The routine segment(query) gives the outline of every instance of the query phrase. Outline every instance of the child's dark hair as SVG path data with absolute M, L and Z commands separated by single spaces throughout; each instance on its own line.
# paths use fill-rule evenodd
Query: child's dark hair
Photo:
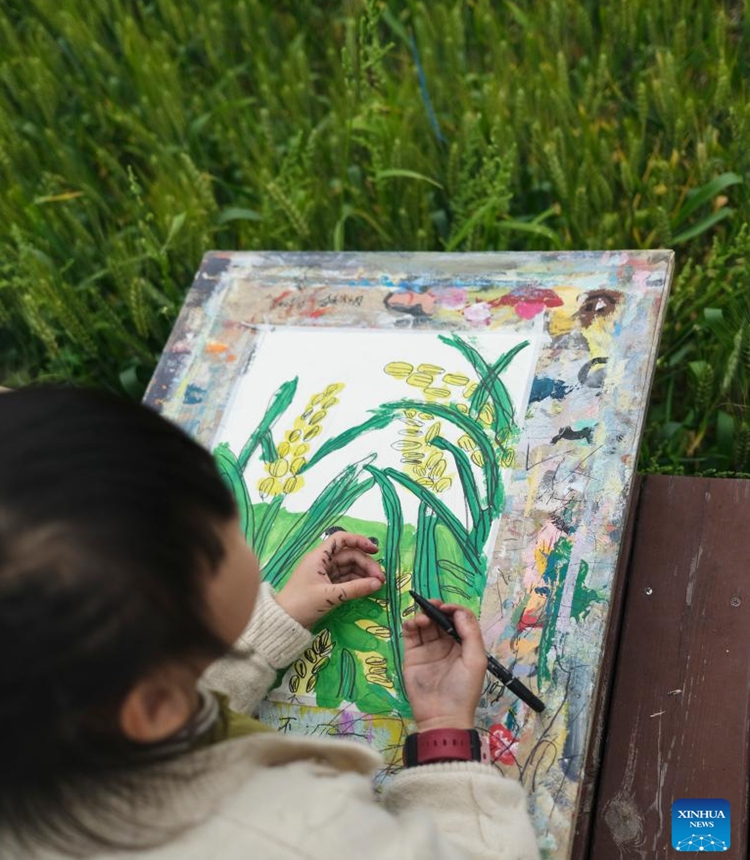
M 127 765 L 134 748 L 117 732 L 117 708 L 132 685 L 154 667 L 175 657 L 215 658 L 226 650 L 204 615 L 203 583 L 224 557 L 218 528 L 233 517 L 236 507 L 209 454 L 174 425 L 147 408 L 105 394 L 70 388 L 32 388 L 0 395 L 0 828 L 23 837 L 32 833 L 43 838 L 60 836 L 72 818 L 61 799 Z

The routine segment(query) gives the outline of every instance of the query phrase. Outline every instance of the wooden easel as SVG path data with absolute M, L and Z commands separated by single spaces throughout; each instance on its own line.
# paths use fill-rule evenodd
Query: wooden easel
M 748 811 L 750 792 L 750 480 L 651 476 L 638 479 L 633 497 L 629 531 L 619 567 L 608 636 L 571 857 L 575 860 L 636 860 L 674 857 L 671 841 L 671 803 L 678 798 L 724 798 L 731 804 L 731 846 L 725 856 L 744 859 L 748 854 Z

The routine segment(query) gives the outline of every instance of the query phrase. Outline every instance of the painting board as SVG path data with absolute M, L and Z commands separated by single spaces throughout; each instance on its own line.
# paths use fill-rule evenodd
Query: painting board
M 206 256 L 147 394 L 147 401 L 210 448 L 239 499 L 244 526 L 273 585 L 280 587 L 298 559 L 332 526 L 377 535 L 387 585 L 368 602 L 341 608 L 318 631 L 312 647 L 286 671 L 264 705 L 260 716 L 280 730 L 363 738 L 384 752 L 383 780 L 398 767 L 401 744 L 411 725 L 399 673 L 400 623 L 411 611 L 408 587 L 468 605 L 478 611 L 487 648 L 542 698 L 547 710 L 538 716 L 491 679 L 485 687 L 477 719 L 496 766 L 527 786 L 543 857 L 568 858 L 620 543 L 672 266 L 671 251 L 544 254 L 292 254 L 216 253 Z

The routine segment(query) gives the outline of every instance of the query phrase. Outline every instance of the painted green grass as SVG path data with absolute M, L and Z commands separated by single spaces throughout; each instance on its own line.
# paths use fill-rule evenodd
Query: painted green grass
M 400 544 L 400 567 L 405 572 L 373 595 L 335 608 L 313 631 L 317 637 L 313 644 L 290 669 L 290 680 L 299 694 L 315 693 L 317 702 L 321 707 L 337 707 L 344 702 L 355 702 L 362 712 L 411 714 L 393 658 L 394 646 L 400 648 L 400 621 L 409 616 L 413 604 L 407 590 L 416 587 L 413 572 L 419 545 L 415 528 L 408 523 L 403 525 Z M 325 527 L 337 526 L 346 530 L 376 538 L 380 549 L 376 557 L 385 567 L 389 526 L 388 522 L 371 522 L 345 515 L 330 518 Z M 280 509 L 262 561 L 267 560 L 283 543 L 285 533 L 292 530 L 303 515 Z M 441 564 L 463 570 L 463 553 L 447 533 L 439 531 L 436 552 Z M 399 591 L 400 619 L 394 619 L 388 609 L 390 598 L 388 591 L 395 586 Z M 456 600 L 478 612 L 481 604 L 480 595 L 476 594 L 469 599 L 455 595 L 446 595 L 446 599 Z M 256 518 L 261 518 L 268 509 L 267 502 L 254 505 Z M 278 585 L 282 587 L 292 570 L 287 570 Z M 370 623 L 368 630 L 361 626 L 361 622 Z M 366 663 L 362 655 L 369 655 L 370 664 Z M 373 680 L 372 671 L 381 673 Z
M 674 247 L 678 253 L 677 278 L 668 312 L 640 467 L 660 471 L 750 470 L 750 301 L 745 277 L 750 250 L 748 176 L 750 165 L 749 22 L 746 3 L 708 0 L 552 0 L 548 3 L 435 0 L 424 2 L 263 3 L 258 0 L 117 0 L 88 4 L 70 0 L 8 0 L 0 10 L 0 379 L 10 386 L 43 379 L 75 380 L 141 394 L 204 251 L 210 248 L 472 250 Z

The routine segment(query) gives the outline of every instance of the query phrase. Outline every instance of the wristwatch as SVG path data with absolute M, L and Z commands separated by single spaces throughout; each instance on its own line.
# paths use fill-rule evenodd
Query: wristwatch
M 450 761 L 482 761 L 482 752 L 479 734 L 475 729 L 449 729 L 433 729 L 423 732 L 412 734 L 407 737 L 403 750 L 403 763 L 405 767 L 411 767 L 426 764 Z

